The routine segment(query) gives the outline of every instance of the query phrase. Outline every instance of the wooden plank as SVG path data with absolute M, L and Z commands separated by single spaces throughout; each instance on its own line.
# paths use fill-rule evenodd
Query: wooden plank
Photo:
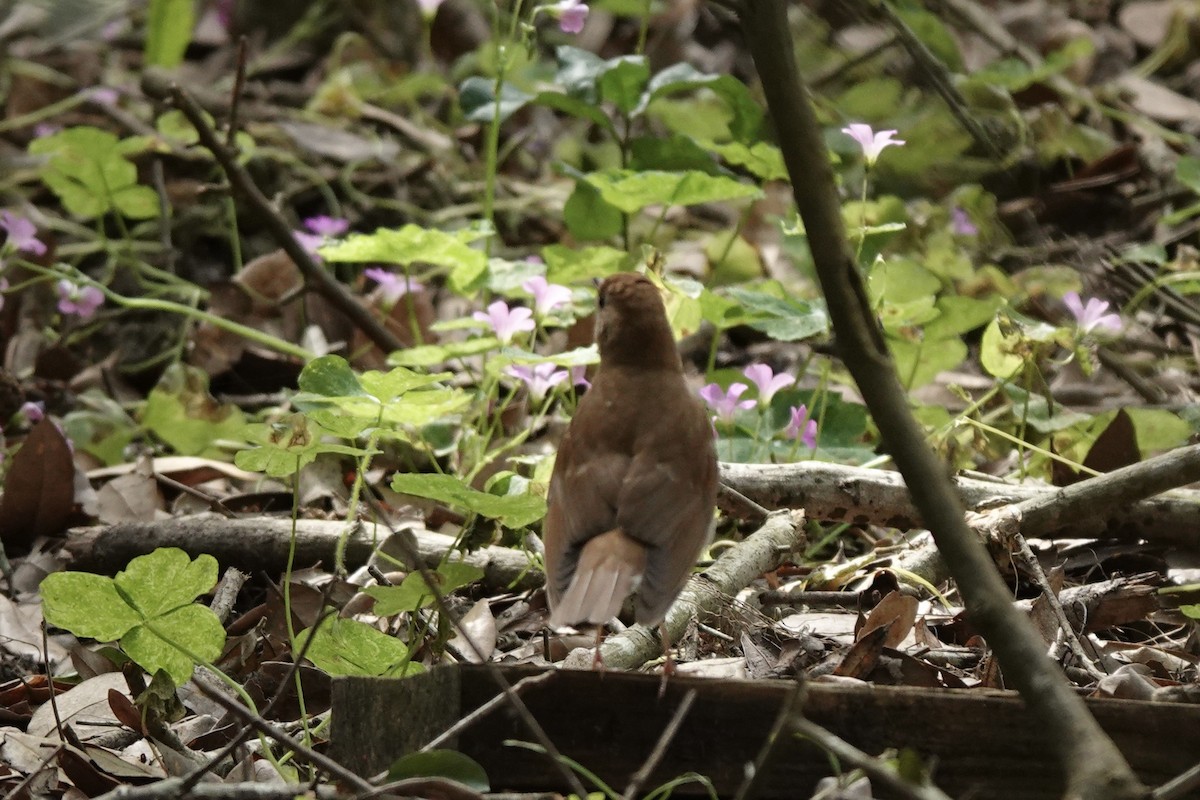
M 577 760 L 620 791 L 641 764 L 687 690 L 696 687 L 699 697 L 647 789 L 690 771 L 708 776 L 722 796 L 732 795 L 757 752 L 792 684 L 781 681 L 722 681 L 680 677 L 670 680 L 664 697 L 658 698 L 660 679 L 650 675 L 564 671 L 522 694 L 531 711 L 563 754 Z M 1021 700 L 1012 692 L 962 691 L 815 683 L 808 686 L 804 714 L 861 749 L 876 755 L 888 748 L 910 748 L 936 764 L 935 780 L 948 794 L 981 798 L 1060 798 L 1061 777 Z M 430 673 L 405 680 L 348 678 L 334 680 L 332 740 L 335 757 L 361 774 L 369 775 L 443 731 L 453 721 L 499 693 L 484 667 L 437 668 Z M 1157 785 L 1200 761 L 1200 706 L 1093 699 L 1090 708 L 1145 782 Z M 565 790 L 560 776 L 542 755 L 502 744 L 507 740 L 534 741 L 506 703 L 461 734 L 454 746 L 483 764 L 495 790 L 528 791 Z M 789 737 L 768 766 L 760 798 L 806 797 L 819 778 L 832 774 L 828 758 L 812 744 Z M 511 683 L 539 671 L 533 667 L 501 668 Z

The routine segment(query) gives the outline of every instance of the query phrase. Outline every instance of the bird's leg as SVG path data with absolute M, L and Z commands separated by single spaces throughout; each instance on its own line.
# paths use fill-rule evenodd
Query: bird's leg
M 662 669 L 662 674 L 658 694 L 660 700 L 665 694 L 669 678 L 675 675 L 676 668 L 670 650 L 670 638 L 664 621 L 658 627 L 660 637 L 662 642 L 664 655 L 664 663 Z
M 603 673 L 605 668 L 601 653 L 601 643 L 604 631 L 604 624 L 596 625 L 595 636 L 593 666 L 593 670 Z

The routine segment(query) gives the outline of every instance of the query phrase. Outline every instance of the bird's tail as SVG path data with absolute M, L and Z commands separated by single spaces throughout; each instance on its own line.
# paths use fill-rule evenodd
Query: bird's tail
M 617 616 L 626 598 L 636 589 L 645 569 L 647 557 L 647 547 L 629 536 L 619 527 L 592 538 L 582 548 L 577 565 L 568 587 L 552 610 L 549 625 L 553 627 L 583 623 L 602 624 Z

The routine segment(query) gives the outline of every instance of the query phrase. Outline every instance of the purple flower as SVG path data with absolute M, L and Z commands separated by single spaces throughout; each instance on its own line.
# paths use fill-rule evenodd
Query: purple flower
M 790 408 L 791 420 L 783 432 L 786 437 L 793 440 L 799 438 L 804 445 L 810 449 L 816 449 L 816 436 L 818 428 L 817 423 L 810 418 L 807 406 L 803 404 L 799 406 Z
M 572 296 L 572 292 L 568 287 L 556 284 L 549 284 L 544 276 L 536 276 L 522 282 L 522 288 L 533 296 L 535 309 L 539 316 L 547 314 L 558 306 L 570 303 Z
M 581 386 L 587 389 L 591 387 L 591 382 L 586 378 L 587 365 L 579 364 L 574 366 L 570 367 L 569 371 L 572 384 L 575 388 Z
M 738 382 L 730 385 L 727 391 L 722 390 L 718 384 L 714 383 L 708 384 L 699 391 L 700 397 L 717 413 L 713 420 L 727 423 L 732 421 L 737 411 L 753 408 L 756 402 L 752 400 L 741 401 L 738 399 L 749 387 L 745 384 Z
M 553 5 L 546 7 L 550 14 L 559 20 L 560 29 L 566 33 L 577 34 L 582 31 L 590 10 L 587 4 L 578 0 L 561 0 Z
M 963 208 L 957 206 L 952 209 L 951 216 L 951 226 L 954 234 L 964 236 L 973 236 L 978 234 L 978 228 L 973 222 L 970 216 Z
M 379 291 L 386 303 L 393 304 L 400 298 L 409 293 L 424 291 L 424 285 L 416 281 L 380 268 L 372 267 L 364 270 L 364 275 L 377 283 Z
M 759 397 L 758 402 L 761 407 L 769 405 L 775 393 L 782 389 L 795 383 L 795 378 L 787 373 L 774 374 L 772 368 L 765 364 L 752 364 L 743 369 L 743 375 L 757 386 Z
M 81 287 L 66 279 L 60 279 L 56 286 L 59 299 L 57 306 L 59 312 L 65 315 L 76 315 L 85 320 L 92 316 L 104 301 L 103 292 L 97 287 L 90 285 Z
M 524 365 L 511 365 L 505 368 L 505 373 L 520 379 L 527 387 L 533 402 L 537 404 L 542 402 L 550 390 L 568 378 L 568 371 L 561 369 L 557 369 L 556 365 L 547 362 L 530 366 Z
M 1086 335 L 1100 328 L 1111 333 L 1119 332 L 1123 326 L 1120 316 L 1115 313 L 1106 313 L 1110 304 L 1097 298 L 1089 298 L 1085 306 L 1077 292 L 1072 291 L 1065 294 L 1063 298 L 1064 303 L 1075 319 L 1077 325 L 1081 332 Z
M 873 166 L 883 149 L 891 145 L 904 145 L 905 141 L 891 138 L 898 132 L 894 130 L 886 130 L 875 133 L 871 126 L 863 123 L 854 123 L 841 130 L 860 144 L 868 167 Z
M 305 219 L 303 223 L 307 231 L 293 230 L 293 235 L 300 244 L 310 255 L 317 256 L 317 251 L 327 238 L 339 236 L 347 231 L 349 227 L 349 221 L 344 219 L 331 217 L 324 215 L 319 215 Z
M 93 87 L 85 91 L 85 95 L 90 101 L 102 106 L 115 106 L 120 97 L 119 92 L 115 89 L 108 87 Z
M 326 215 L 318 215 L 304 220 L 304 226 L 313 233 L 325 237 L 335 237 L 344 234 L 349 228 L 349 220 L 331 217 Z
M 489 305 L 486 312 L 478 311 L 473 314 L 474 319 L 489 324 L 502 343 L 509 344 L 516 333 L 532 331 L 535 327 L 531 312 L 528 308 L 520 307 L 510 308 L 505 302 L 498 300 Z
M 31 424 L 35 424 L 45 417 L 44 401 L 27 401 L 19 408 L 19 413 Z
M 47 247 L 43 242 L 36 238 L 36 227 L 32 221 L 6 210 L 2 210 L 0 214 L 0 225 L 7 233 L 7 243 L 13 249 L 39 256 L 45 254 Z
M 62 130 L 62 126 L 51 123 L 43 122 L 34 126 L 34 136 L 38 138 L 51 136 Z

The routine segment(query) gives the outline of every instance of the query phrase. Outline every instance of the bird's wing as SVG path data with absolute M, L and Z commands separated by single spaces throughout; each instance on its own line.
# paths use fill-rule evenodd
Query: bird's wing
M 687 577 L 711 534 L 716 484 L 716 463 L 708 420 L 703 410 L 688 410 L 690 434 L 656 442 L 654 447 L 641 448 L 628 467 L 618 502 L 619 512 L 617 522 L 628 534 L 650 548 L 647 567 L 638 591 L 638 619 L 642 622 L 658 622 Z
M 548 497 L 548 511 L 543 530 L 547 551 L 547 565 L 553 565 L 553 574 L 549 583 L 555 600 L 565 591 L 575 570 L 580 548 L 588 540 L 615 527 L 617 504 L 629 462 L 629 457 L 593 443 L 577 441 L 573 431 L 568 431 L 560 444 Z

